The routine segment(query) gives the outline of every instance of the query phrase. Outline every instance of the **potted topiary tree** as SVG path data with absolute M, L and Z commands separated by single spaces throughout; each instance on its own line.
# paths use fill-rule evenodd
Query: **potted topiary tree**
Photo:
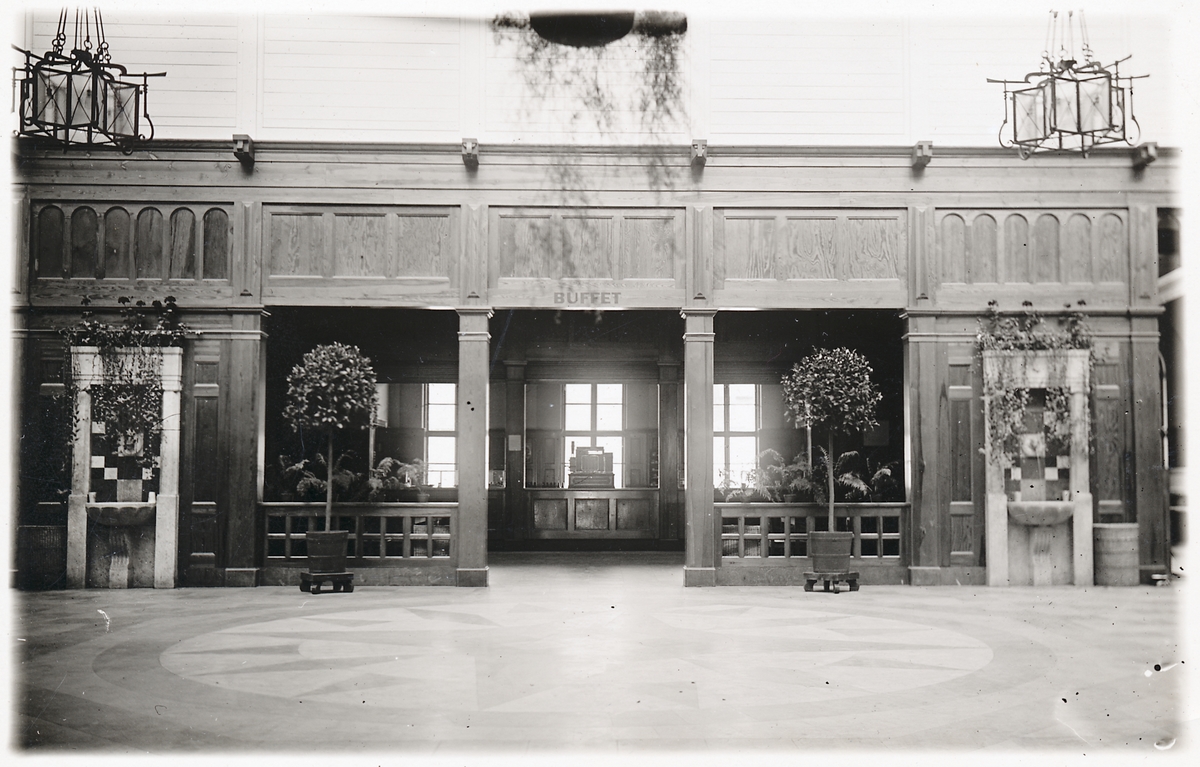
M 825 451 L 828 513 L 828 531 L 809 532 L 809 554 L 815 573 L 848 573 L 853 533 L 835 531 L 835 494 L 836 468 L 833 464 L 835 435 L 856 433 L 875 426 L 875 413 L 882 396 L 871 379 L 872 369 L 865 357 L 850 349 L 840 347 L 832 350 L 820 349 L 796 363 L 782 381 L 787 412 L 797 428 L 811 427 L 824 428 L 828 437 Z
M 310 571 L 302 575 L 302 588 L 311 580 L 313 592 L 319 590 L 321 579 L 316 573 L 345 573 L 347 531 L 332 529 L 334 453 L 334 435 L 347 430 L 367 428 L 375 410 L 376 378 L 369 359 L 362 355 L 357 347 L 334 343 L 316 347 L 305 355 L 288 376 L 287 404 L 283 414 L 294 430 L 311 429 L 324 433 L 326 437 L 325 527 L 323 531 L 307 531 L 306 538 Z M 352 575 L 341 579 L 328 579 L 348 590 L 352 590 Z

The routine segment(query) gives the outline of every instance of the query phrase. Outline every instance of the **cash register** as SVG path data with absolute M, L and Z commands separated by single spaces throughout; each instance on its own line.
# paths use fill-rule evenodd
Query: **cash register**
M 584 446 L 577 446 L 575 450 L 575 456 L 569 460 L 569 488 L 587 489 L 592 488 L 614 488 L 613 457 L 612 453 L 606 452 L 602 447 Z

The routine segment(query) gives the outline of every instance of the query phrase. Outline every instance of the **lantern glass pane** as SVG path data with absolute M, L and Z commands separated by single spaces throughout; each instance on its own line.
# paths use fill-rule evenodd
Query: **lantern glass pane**
M 1044 123 L 1045 119 L 1045 101 L 1043 88 L 1039 87 L 1020 91 L 1014 91 L 1012 95 L 1014 108 L 1014 122 L 1015 140 L 1020 143 L 1041 141 L 1045 137 Z
M 101 125 L 104 131 L 113 137 L 136 137 L 136 125 L 138 85 L 105 80 L 104 85 L 104 98 L 101 105 L 102 110 Z
M 87 128 L 92 122 L 93 95 L 93 77 L 85 73 L 75 73 L 70 79 L 70 86 L 69 125 L 73 128 Z
M 65 124 L 65 120 L 67 97 L 67 75 L 58 72 L 41 70 L 35 73 L 32 115 L 34 120 L 50 126 L 60 126 Z
M 1050 131 L 1057 131 L 1075 133 L 1079 131 L 1078 108 L 1078 91 L 1074 80 L 1063 78 L 1052 78 L 1052 84 L 1053 98 L 1051 107 L 1050 124 Z
M 1107 132 L 1111 127 L 1111 102 L 1110 95 L 1111 83 L 1108 77 L 1098 77 L 1079 82 L 1080 102 L 1079 106 L 1081 130 L 1088 133 Z

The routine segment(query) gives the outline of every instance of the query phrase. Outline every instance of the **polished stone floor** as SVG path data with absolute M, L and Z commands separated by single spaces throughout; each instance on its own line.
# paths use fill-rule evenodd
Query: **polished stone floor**
M 782 587 L 683 589 L 680 554 L 505 554 L 493 555 L 488 589 L 360 587 L 351 594 L 308 595 L 293 588 L 86 591 L 13 594 L 15 688 L 13 746 L 26 756 L 74 751 L 103 754 L 380 752 L 390 754 L 546 755 L 570 750 L 588 754 L 743 750 L 884 749 L 900 754 L 928 749 L 1043 752 L 1066 756 L 1116 751 L 1145 757 L 1171 750 L 1195 716 L 1181 692 L 1187 666 L 1178 635 L 1180 586 L 1115 589 L 864 586 L 858 593 L 829 594 Z

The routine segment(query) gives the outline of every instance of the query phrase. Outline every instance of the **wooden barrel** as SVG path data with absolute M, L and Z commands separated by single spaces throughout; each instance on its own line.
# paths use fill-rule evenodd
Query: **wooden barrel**
M 1098 523 L 1093 525 L 1095 584 L 1103 586 L 1139 586 L 1138 526 L 1136 523 Z

